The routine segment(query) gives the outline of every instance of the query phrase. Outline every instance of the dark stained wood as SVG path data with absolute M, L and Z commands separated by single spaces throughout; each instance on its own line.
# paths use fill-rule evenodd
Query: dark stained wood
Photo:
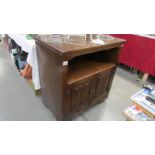
M 103 45 L 98 45 L 91 42 L 89 38 L 86 43 L 87 44 L 78 44 L 78 42 L 77 40 L 77 44 L 72 44 L 72 41 L 68 40 L 64 42 L 64 40 L 62 39 L 59 40 L 55 39 L 46 39 L 46 36 L 49 36 L 47 35 L 43 36 L 38 36 L 40 37 L 34 36 L 34 39 L 41 44 L 52 50 L 52 52 L 57 53 L 59 55 L 60 55 L 63 60 L 69 60 L 77 56 L 84 55 L 82 54 L 87 54 L 97 52 L 103 50 L 115 48 L 117 47 L 120 48 L 121 44 L 125 42 L 125 40 L 117 38 L 111 40 L 105 41 L 105 44 Z
M 71 84 L 82 80 L 88 78 L 101 72 L 104 72 L 116 66 L 114 63 L 107 63 L 95 62 L 87 61 L 87 62 L 74 66 L 70 69 L 68 75 L 69 73 L 68 84 Z
M 68 43 L 51 41 L 45 42 L 43 35 L 42 38 L 38 37 L 33 37 L 36 41 L 36 45 L 38 61 L 39 71 L 41 83 L 41 90 L 42 94 L 43 102 L 53 113 L 58 120 L 70 120 L 76 117 L 85 111 L 89 108 L 106 99 L 107 98 L 111 87 L 117 64 L 120 50 L 121 46 L 125 41 L 117 38 L 106 42 L 104 45 L 96 45 L 92 43 L 88 40 L 85 45 L 75 45 Z M 68 64 L 64 64 L 64 60 L 68 60 Z
M 52 110 L 58 120 L 62 120 L 63 118 L 63 111 L 62 107 L 63 99 L 63 94 L 65 90 L 65 85 L 67 78 L 67 72 L 68 68 L 66 66 L 62 66 L 62 64 L 61 57 L 49 49 L 44 47 L 45 46 L 39 45 L 37 43 L 36 50 L 37 50 L 38 64 L 40 77 L 41 87 L 41 91 L 43 102 L 46 105 Z

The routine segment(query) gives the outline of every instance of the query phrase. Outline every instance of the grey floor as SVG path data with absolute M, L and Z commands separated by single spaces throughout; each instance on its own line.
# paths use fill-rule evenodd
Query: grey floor
M 6 50 L 0 46 L 0 120 L 3 121 L 52 121 L 56 120 L 54 116 L 51 111 L 46 108 L 42 103 L 41 97 L 36 97 L 32 89 L 27 83 L 19 74 L 12 62 L 10 56 Z M 131 102 L 130 100 L 130 96 L 141 88 L 141 84 L 136 81 L 137 76 L 120 68 L 118 68 L 115 76 L 110 94 L 108 99 L 104 103 L 99 104 L 87 111 L 76 119 L 73 121 L 122 121 L 126 120 L 122 113 L 123 109 L 128 106 Z

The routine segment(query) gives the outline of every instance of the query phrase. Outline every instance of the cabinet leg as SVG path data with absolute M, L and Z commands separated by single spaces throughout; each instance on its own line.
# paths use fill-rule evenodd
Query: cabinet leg
M 144 73 L 142 80 L 143 85 L 147 80 L 149 75 L 148 73 Z

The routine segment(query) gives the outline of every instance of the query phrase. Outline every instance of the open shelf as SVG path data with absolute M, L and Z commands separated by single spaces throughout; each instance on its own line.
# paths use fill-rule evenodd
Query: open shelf
M 70 61 L 69 66 L 69 72 L 68 81 L 68 85 L 70 85 L 76 82 L 83 80 L 92 76 L 101 72 L 102 72 L 110 70 L 116 66 L 113 62 L 104 61 L 100 56 L 100 58 L 96 55 L 91 55 L 87 56 L 87 55 L 85 56 L 76 58 Z

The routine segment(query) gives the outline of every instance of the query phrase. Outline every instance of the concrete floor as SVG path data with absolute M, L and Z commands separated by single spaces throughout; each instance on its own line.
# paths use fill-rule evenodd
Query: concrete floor
M 52 121 L 56 120 L 54 116 L 50 110 L 46 108 L 42 102 L 41 97 L 36 97 L 32 89 L 27 83 L 19 74 L 12 62 L 9 54 L 0 46 L 0 120 L 3 121 Z M 126 120 L 122 113 L 123 109 L 128 106 L 131 102 L 129 97 L 141 88 L 141 84 L 136 81 L 137 76 L 120 68 L 118 68 L 115 76 L 110 94 L 108 99 L 104 103 L 99 104 L 87 111 L 76 119 L 73 121 L 122 121 Z

